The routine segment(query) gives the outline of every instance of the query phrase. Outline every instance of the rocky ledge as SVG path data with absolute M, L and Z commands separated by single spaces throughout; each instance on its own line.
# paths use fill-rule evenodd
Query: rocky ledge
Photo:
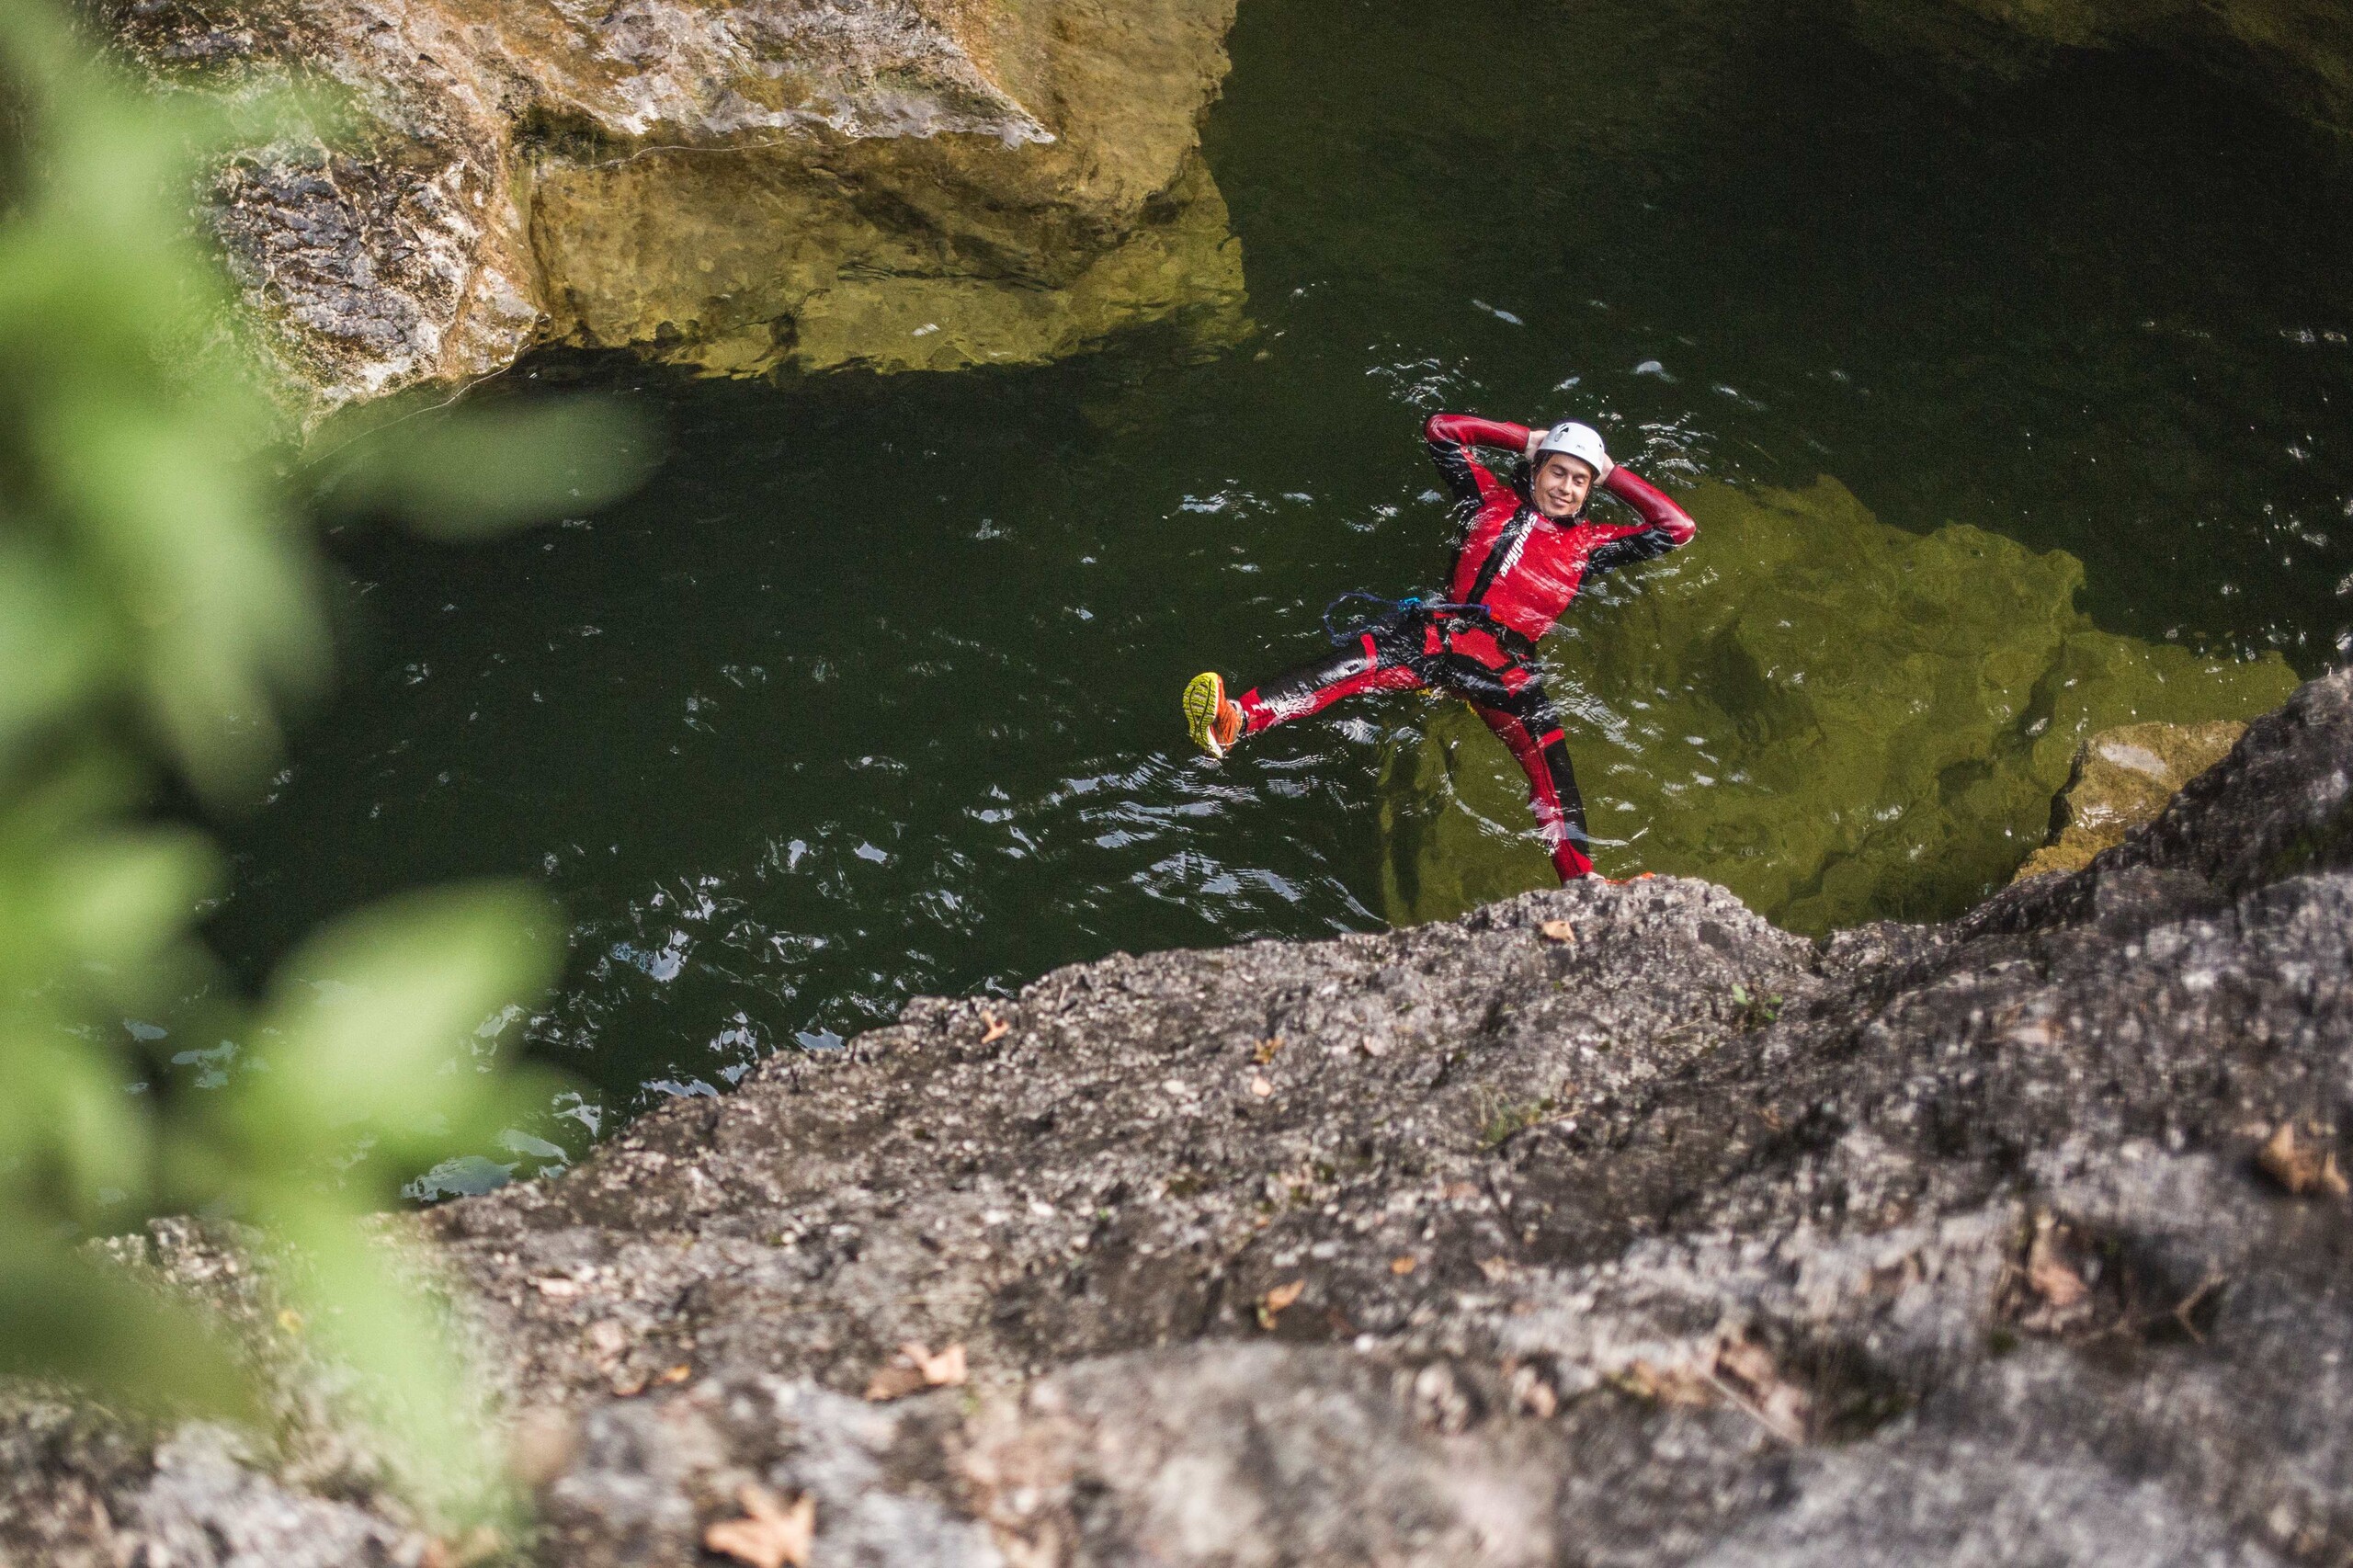
M 550 1562 L 681 1564 L 815 1530 L 807 1562 L 2345 1562 L 2353 1536 L 2353 1227 L 2340 1161 L 2353 1103 L 2353 671 L 2307 684 L 2143 828 L 2075 872 L 2029 878 L 1948 926 L 1870 926 L 1817 945 L 1778 930 L 1712 885 L 1667 879 L 1525 895 L 1449 924 L 1327 942 L 1114 959 L 1055 972 L 1010 999 L 924 1000 L 836 1056 L 779 1055 L 725 1100 L 683 1100 L 643 1119 L 569 1175 L 434 1210 L 419 1225 L 461 1281 L 533 1455 Z M 400 1556 L 397 1531 L 190 1441 L 109 1448 L 51 1422 L 11 1426 L 0 1544 L 48 1519 L 55 1560 L 103 1526 L 118 1559 L 169 1534 L 175 1562 L 309 1561 Z
M 331 141 L 297 133 L 232 160 L 210 192 L 208 210 L 289 389 L 309 415 L 424 382 L 458 381 L 502 369 L 534 343 L 621 347 L 710 372 L 863 364 L 889 370 L 1031 361 L 1071 352 L 1133 323 L 1175 319 L 1199 339 L 1227 341 L 1243 331 L 1241 261 L 1222 199 L 1198 154 L 1199 123 L 1223 80 L 1229 0 L 94 0 L 106 29 L 166 81 L 226 91 L 289 75 L 331 85 L 356 108 L 357 131 Z

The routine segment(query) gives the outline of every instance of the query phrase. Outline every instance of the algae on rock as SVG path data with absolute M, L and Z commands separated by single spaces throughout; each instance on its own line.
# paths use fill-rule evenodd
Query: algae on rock
M 2027 858 L 2014 880 L 2084 868 L 2099 852 L 2120 843 L 2131 829 L 2154 819 L 2184 784 L 2221 761 L 2247 728 L 2238 722 L 2218 721 L 2202 724 L 2144 723 L 2122 726 L 2093 734 L 2077 749 L 2067 782 L 2053 804 L 2053 829 L 2048 841 Z
M 1196 156 L 1128 237 L 1104 252 L 1074 240 L 1038 245 L 1024 264 L 1008 260 L 1016 247 L 930 221 L 911 223 L 877 195 L 917 160 L 906 148 L 846 159 L 837 179 L 810 179 L 805 155 L 749 152 L 717 160 L 699 153 L 658 153 L 609 165 L 548 163 L 538 169 L 532 215 L 533 242 L 551 284 L 549 336 L 582 346 L 633 347 L 653 358 L 719 374 L 755 374 L 780 366 L 810 371 L 855 365 L 887 371 L 1041 362 L 1085 349 L 1125 326 L 1174 319 L 1202 344 L 1230 344 L 1244 335 L 1242 262 L 1222 195 Z
M 2277 653 L 2242 664 L 2100 631 L 2075 607 L 2082 564 L 1965 525 L 1917 536 L 1881 523 L 1835 479 L 1801 492 L 1707 485 L 1688 498 L 1701 533 L 1689 550 L 1591 588 L 1544 650 L 1604 873 L 1643 869 L 1715 880 L 1777 923 L 1815 933 L 1876 917 L 1945 917 L 2006 880 L 2044 831 L 2079 743 L 2088 734 L 2134 722 L 2195 722 L 2254 715 L 2280 702 L 2297 680 Z M 1487 901 L 1551 884 L 1553 873 L 1533 834 L 1520 773 L 1467 708 L 1449 702 L 1392 744 L 1381 776 L 1385 910 L 1400 924 L 1449 917 Z

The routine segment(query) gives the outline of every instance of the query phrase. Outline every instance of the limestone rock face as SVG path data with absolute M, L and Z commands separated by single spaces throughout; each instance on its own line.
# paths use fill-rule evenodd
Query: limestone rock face
M 1636 869 L 1714 880 L 1784 926 L 1815 933 L 1876 917 L 1949 916 L 2006 880 L 2047 831 L 2052 802 L 2084 737 L 2120 723 L 2245 718 L 2282 699 L 2295 680 L 2277 654 L 2240 665 L 2098 631 L 2075 605 L 2083 568 L 2065 553 L 2037 555 L 2006 538 L 1962 526 L 1917 536 L 1879 522 L 1844 486 L 1826 477 L 1803 492 L 1707 485 L 1687 499 L 1701 530 L 1688 549 L 1593 585 L 1543 649 L 1549 684 L 1563 710 L 1601 870 L 1614 876 Z M 1527 807 L 1525 777 L 1466 707 L 1445 702 L 1392 748 L 1381 775 L 1385 912 L 1397 922 L 1449 917 L 1494 898 L 1556 884 Z
M 2053 803 L 2054 829 L 2050 841 L 2029 857 L 2017 878 L 2081 869 L 2098 852 L 2120 843 L 2127 832 L 2154 819 L 2187 782 L 2220 760 L 2245 732 L 2245 725 L 2227 721 L 2197 725 L 2147 724 L 2123 726 L 2092 735 L 2078 748 L 2067 784 Z
M 415 1225 L 472 1301 L 478 1335 L 537 1439 L 543 1562 L 688 1565 L 751 1485 L 815 1502 L 813 1561 L 976 1564 L 2010 1562 L 2169 1564 L 2339 1562 L 2353 1546 L 2353 1214 L 2339 1183 L 2290 1181 L 2260 1153 L 2290 1124 L 2315 1165 L 2345 1164 L 2353 1063 L 2353 671 L 2306 685 L 2146 826 L 2075 873 L 2032 879 L 1946 926 L 1871 926 L 1819 946 L 1774 928 L 1719 888 L 1675 879 L 1529 894 L 1450 923 L 1333 941 L 1112 959 L 1052 973 L 1014 997 L 922 1001 L 836 1054 L 773 1057 L 724 1100 L 680 1100 L 638 1121 L 571 1174 L 437 1209 Z M 287 1475 L 249 1483 L 188 1449 L 0 1413 L 0 1548 L 52 1561 L 220 1562 L 309 1506 Z M 965 1349 L 970 1381 L 863 1398 L 907 1341 Z M 338 1499 L 335 1539 L 383 1543 Z
M 1030 361 L 1075 351 L 1128 324 L 1173 317 L 1213 342 L 1243 332 L 1241 257 L 1198 149 L 1198 123 L 1222 80 L 1232 0 L 633 0 L 618 6 L 549 0 L 117 0 L 108 14 L 119 39 L 157 70 L 222 85 L 290 69 L 335 82 L 356 101 L 363 129 L 357 141 L 257 148 L 225 170 L 214 192 L 213 218 L 283 368 L 321 410 L 423 381 L 460 380 L 499 368 L 537 341 L 631 347 L 669 360 L 731 374 L 861 363 L 889 369 Z

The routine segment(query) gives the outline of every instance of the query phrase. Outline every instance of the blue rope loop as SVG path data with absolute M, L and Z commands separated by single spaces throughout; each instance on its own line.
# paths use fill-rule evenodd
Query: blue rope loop
M 1459 604 L 1424 598 L 1416 595 L 1393 599 L 1364 591 L 1351 591 L 1339 596 L 1327 606 L 1323 615 L 1323 626 L 1334 646 L 1345 645 L 1374 629 L 1394 625 L 1416 614 L 1465 616 L 1491 623 L 1493 615 L 1484 605 Z M 1345 627 L 1336 626 L 1333 619 L 1343 605 L 1357 601 L 1380 608 L 1380 612 L 1349 622 Z

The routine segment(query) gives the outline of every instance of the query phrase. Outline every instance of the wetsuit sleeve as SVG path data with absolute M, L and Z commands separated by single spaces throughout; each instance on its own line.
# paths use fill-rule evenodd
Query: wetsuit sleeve
M 1586 557 L 1586 573 L 1590 575 L 1658 557 L 1688 542 L 1696 534 L 1696 525 L 1685 510 L 1663 492 L 1622 466 L 1617 466 L 1604 482 L 1603 489 L 1634 509 L 1643 521 L 1639 525 L 1613 528 L 1608 540 L 1592 550 Z
M 1424 436 L 1433 460 L 1459 505 L 1483 505 L 1509 493 L 1508 487 L 1473 456 L 1473 448 L 1482 444 L 1524 452 L 1529 432 L 1527 426 L 1473 416 L 1441 413 L 1431 415 L 1425 424 Z

